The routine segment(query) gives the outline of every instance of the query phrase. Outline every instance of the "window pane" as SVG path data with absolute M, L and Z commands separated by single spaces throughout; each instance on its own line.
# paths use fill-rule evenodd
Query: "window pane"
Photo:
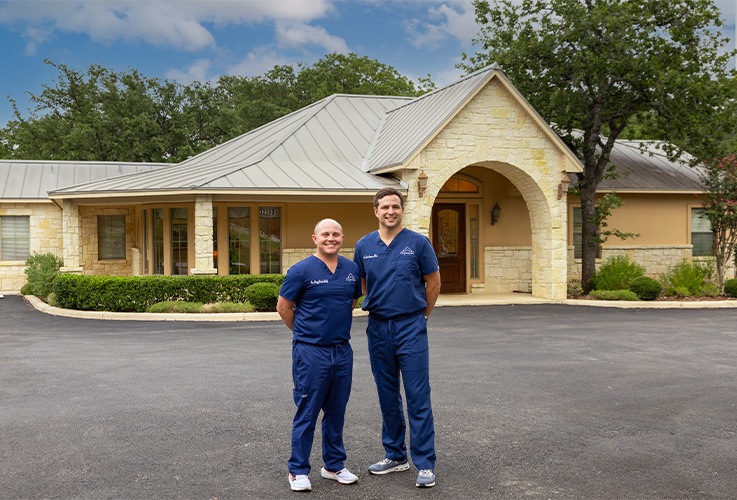
M 143 274 L 145 275 L 149 274 L 148 249 L 148 245 L 149 237 L 148 233 L 149 213 L 146 208 L 143 212 L 143 243 L 142 247 L 143 267 Z
M 573 207 L 573 219 L 572 223 L 573 227 L 573 236 L 574 254 L 574 258 L 582 258 L 582 210 L 578 207 Z
M 218 267 L 218 241 L 217 237 L 218 231 L 218 208 L 213 206 L 213 266 L 216 270 Z
M 188 274 L 187 219 L 187 208 L 170 208 L 171 224 L 172 265 L 171 275 L 184 275 Z
M 0 219 L 0 259 L 7 261 L 15 261 L 26 260 L 30 254 L 30 216 L 2 216 Z
M 692 252 L 692 256 L 709 256 L 713 255 L 713 233 L 711 229 L 711 223 L 704 215 L 704 210 L 699 208 L 691 209 L 691 242 L 693 246 Z
M 238 274 L 250 274 L 250 207 L 228 207 L 228 250 L 229 274 L 233 275 Z
M 126 243 L 125 215 L 98 215 L 97 219 L 98 225 L 98 260 L 115 259 L 125 259 Z
M 152 216 L 153 220 L 152 224 L 153 262 L 153 274 L 164 275 L 164 235 L 163 212 L 163 208 L 152 209 Z
M 259 230 L 260 270 L 261 274 L 276 273 L 281 273 L 281 247 L 280 224 L 280 207 L 259 207 Z
M 479 251 L 480 253 L 479 244 L 479 205 L 470 205 L 470 244 L 471 248 L 470 257 L 470 272 L 471 278 L 479 278 L 480 275 L 479 270 Z

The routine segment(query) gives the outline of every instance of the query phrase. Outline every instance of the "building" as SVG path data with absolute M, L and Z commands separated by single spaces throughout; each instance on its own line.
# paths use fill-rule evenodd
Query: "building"
M 575 156 L 499 70 L 491 66 L 418 98 L 333 95 L 176 165 L 69 162 L 0 161 L 0 249 L 0 291 L 17 291 L 23 283 L 24 254 L 52 252 L 64 258 L 64 272 L 117 275 L 281 273 L 314 250 L 310 235 L 316 221 L 328 216 L 340 221 L 345 231 L 344 254 L 350 257 L 357 238 L 378 227 L 370 200 L 378 189 L 391 185 L 406 194 L 405 225 L 429 236 L 439 256 L 444 293 L 493 293 L 518 291 L 553 300 L 565 299 L 568 280 L 579 275 L 580 214 L 577 197 L 568 194 L 569 183 L 583 167 Z M 615 190 L 626 203 L 612 216 L 610 224 L 625 232 L 639 233 L 637 240 L 609 241 L 602 247 L 602 257 L 623 252 L 645 265 L 652 275 L 699 251 L 711 234 L 698 217 L 702 187 L 696 172 L 657 153 L 642 153 L 639 143 L 620 141 L 612 154 L 612 162 L 623 175 L 600 186 L 600 191 Z

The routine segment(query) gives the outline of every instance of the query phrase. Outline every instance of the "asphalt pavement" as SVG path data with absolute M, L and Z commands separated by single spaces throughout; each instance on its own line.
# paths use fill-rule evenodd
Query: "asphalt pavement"
M 360 477 L 358 484 L 345 486 L 320 478 L 319 425 L 312 457 L 312 493 L 290 492 L 286 472 L 293 412 L 289 331 L 279 322 L 111 321 L 53 316 L 34 309 L 20 296 L 7 295 L 0 300 L 0 499 L 215 499 L 330 498 L 404 499 L 409 498 L 722 499 L 737 498 L 737 309 L 615 309 L 552 304 L 437 307 L 430 320 L 431 378 L 437 449 L 437 486 L 423 491 L 414 487 L 416 470 L 371 477 L 365 467 L 382 458 L 380 415 L 366 350 L 366 317 L 354 317 L 352 344 L 355 352 L 354 383 L 346 419 L 347 466 Z

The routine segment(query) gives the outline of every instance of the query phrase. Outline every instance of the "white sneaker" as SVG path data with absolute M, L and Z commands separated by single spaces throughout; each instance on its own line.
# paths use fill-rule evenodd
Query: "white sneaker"
M 321 476 L 324 478 L 338 481 L 341 484 L 350 484 L 354 483 L 358 481 L 358 477 L 352 473 L 346 468 L 336 472 L 329 471 L 323 467 L 321 470 Z
M 290 487 L 292 491 L 311 491 L 311 483 L 307 475 L 292 475 L 290 472 L 289 479 Z

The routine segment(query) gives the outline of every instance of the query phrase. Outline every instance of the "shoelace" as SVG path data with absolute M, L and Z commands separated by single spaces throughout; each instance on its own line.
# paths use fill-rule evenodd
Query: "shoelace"
M 419 476 L 427 477 L 431 477 L 433 474 L 432 470 L 420 470 L 419 472 Z

